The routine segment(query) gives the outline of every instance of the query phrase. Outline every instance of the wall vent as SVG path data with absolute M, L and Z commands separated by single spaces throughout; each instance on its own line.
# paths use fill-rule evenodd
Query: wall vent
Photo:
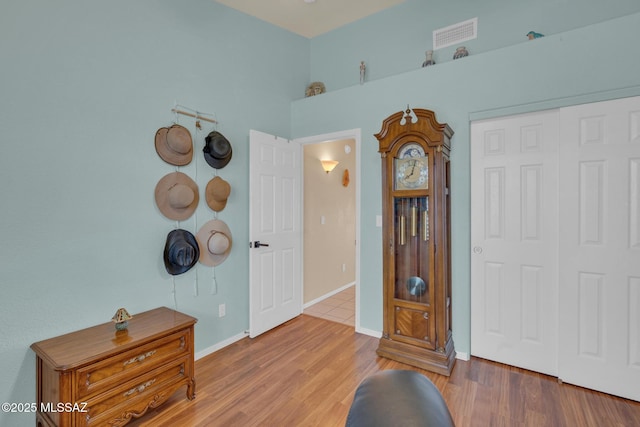
M 477 38 L 477 27 L 478 17 L 466 21 L 454 24 L 450 26 L 433 31 L 433 50 L 435 50 L 446 47 Z

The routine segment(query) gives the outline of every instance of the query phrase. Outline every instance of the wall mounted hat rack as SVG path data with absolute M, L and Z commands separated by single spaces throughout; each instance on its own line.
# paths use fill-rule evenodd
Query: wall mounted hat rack
M 196 120 L 201 120 L 216 124 L 219 122 L 213 118 L 205 117 L 201 114 L 210 115 L 208 114 L 199 112 L 180 105 L 177 105 L 171 110 L 173 113 L 185 115 L 191 117 L 196 118 Z M 189 110 L 191 111 L 184 111 Z

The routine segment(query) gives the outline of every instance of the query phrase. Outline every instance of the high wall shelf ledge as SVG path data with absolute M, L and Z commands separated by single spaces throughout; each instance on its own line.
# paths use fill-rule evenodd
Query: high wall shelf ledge
M 178 108 L 173 108 L 171 111 L 174 113 L 180 114 L 195 118 L 199 120 L 201 120 L 216 124 L 218 124 L 217 120 L 205 117 L 202 116 L 196 113 L 195 114 L 193 113 L 182 110 L 176 109 Z

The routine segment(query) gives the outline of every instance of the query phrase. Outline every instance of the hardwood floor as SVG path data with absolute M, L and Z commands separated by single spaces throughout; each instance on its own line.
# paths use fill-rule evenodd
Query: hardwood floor
M 188 401 L 183 390 L 176 394 L 164 405 L 129 424 L 138 426 L 343 426 L 357 386 L 366 377 L 380 370 L 393 369 L 414 369 L 426 375 L 441 391 L 458 427 L 473 426 L 552 426 L 583 427 L 640 426 L 640 403 L 557 382 L 555 378 L 475 358 L 468 362 L 457 360 L 451 378 L 431 373 L 379 357 L 375 353 L 378 339 L 357 333 L 350 326 L 306 315 L 302 315 L 254 339 L 246 338 L 210 355 L 196 361 L 196 400 Z

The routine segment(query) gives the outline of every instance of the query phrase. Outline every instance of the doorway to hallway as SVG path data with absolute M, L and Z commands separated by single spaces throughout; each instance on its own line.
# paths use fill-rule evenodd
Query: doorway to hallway
M 312 315 L 326 315 L 335 321 L 349 324 L 357 330 L 359 265 L 359 176 L 358 167 L 360 130 L 353 130 L 332 134 L 320 135 L 299 140 L 302 145 L 303 159 L 303 312 Z M 338 162 L 337 166 L 329 173 L 323 169 L 321 160 L 332 160 Z

